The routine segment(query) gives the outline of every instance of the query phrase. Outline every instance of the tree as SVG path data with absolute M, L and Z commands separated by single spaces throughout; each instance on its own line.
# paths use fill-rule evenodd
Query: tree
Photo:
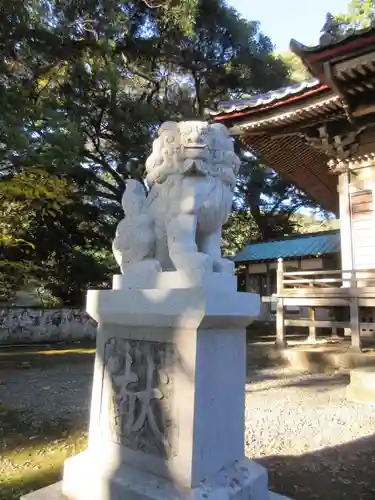
M 347 12 L 335 15 L 333 19 L 338 25 L 341 34 L 345 34 L 370 26 L 375 18 L 375 0 L 351 0 L 348 5 Z
M 233 211 L 230 215 L 227 223 L 223 226 L 222 241 L 221 247 L 224 256 L 233 256 L 242 249 L 251 241 L 255 241 L 259 239 L 259 230 L 249 210 L 243 209 L 238 209 Z
M 312 76 L 304 65 L 299 57 L 289 51 L 284 51 L 286 52 L 279 53 L 278 56 L 286 66 L 288 70 L 288 75 L 291 83 L 298 83 L 312 78 Z
M 321 214 L 311 215 L 308 213 L 302 211 L 295 213 L 292 217 L 293 222 L 298 233 L 303 234 L 326 231 L 333 230 L 338 230 L 340 227 L 340 221 L 333 216 L 329 214 L 325 214 L 325 216 L 321 216 Z
M 375 16 L 375 4 L 374 0 L 351 0 L 348 5 L 347 12 L 343 13 L 339 13 L 334 15 L 329 12 L 327 13 L 325 22 L 321 30 L 322 35 L 319 43 L 328 44 L 341 39 L 341 38 L 357 31 L 358 30 L 369 27 L 374 22 Z
M 172 21 L 172 23 L 180 27 L 182 31 L 187 34 L 191 34 L 193 30 L 193 25 L 196 13 L 198 1 L 196 0 L 141 0 L 151 9 L 161 9 L 165 10 L 163 14 L 166 20 Z
M 37 277 L 69 301 L 77 300 L 82 290 L 91 281 L 88 272 L 78 284 L 76 262 L 80 262 L 80 269 L 90 269 L 82 262 L 102 264 L 107 260 L 114 223 L 121 215 L 119 202 L 128 177 L 142 179 L 144 162 L 157 126 L 167 119 L 204 117 L 206 107 L 215 107 L 219 100 L 278 87 L 285 82 L 286 72 L 283 62 L 272 57 L 272 43 L 259 30 L 259 23 L 243 20 L 237 12 L 218 0 L 198 1 L 192 13 L 194 22 L 184 26 L 185 19 L 175 13 L 190 2 L 168 2 L 175 10 L 140 0 L 132 2 L 87 0 L 80 2 L 13 1 L 5 0 L 0 19 L 0 45 L 3 56 L 0 60 L 0 101 L 2 108 L 0 119 L 0 182 L 13 181 L 23 172 L 36 168 L 67 182 L 73 188 L 69 195 L 71 203 L 54 215 L 41 208 L 33 209 L 29 214 L 24 210 L 26 225 L 22 225 L 22 238 L 35 244 L 35 250 L 26 257 L 45 272 Z M 102 266 L 95 279 L 96 284 L 104 280 L 106 272 Z
M 234 201 L 233 212 L 230 216 L 227 224 L 223 227 L 222 248 L 224 254 L 233 256 L 247 244 L 253 241 L 264 241 L 281 238 L 289 234 L 322 231 L 337 228 L 337 222 L 333 215 L 325 211 L 294 185 L 286 181 L 278 174 L 247 153 L 243 158 Z
M 0 214 L 0 246 L 1 250 L 0 267 L 0 301 L 12 298 L 17 290 L 29 284 L 38 268 L 33 262 L 36 245 L 25 237 L 33 212 L 37 211 L 41 214 L 48 214 L 53 217 L 62 210 L 69 202 L 69 188 L 66 181 L 50 176 L 43 171 L 36 169 L 30 169 L 26 172 L 21 172 L 13 178 L 7 178 L 0 183 L 0 203 L 2 207 Z
M 285 70 L 281 62 L 271 57 L 271 41 L 259 32 L 259 23 L 246 21 L 221 1 L 213 0 L 198 3 L 192 34 L 188 35 L 164 17 L 164 9 L 149 9 L 144 2 L 127 3 L 108 0 L 105 5 L 98 1 L 58 3 L 33 2 L 34 7 L 22 11 L 24 23 L 17 27 L 16 14 L 4 18 L 4 45 L 18 47 L 17 60 L 20 76 L 14 74 L 15 57 L 11 57 L 7 67 L 8 87 L 14 88 L 14 96 L 27 94 L 24 102 L 14 102 L 7 116 L 14 112 L 14 105 L 21 109 L 15 124 L 7 119 L 4 135 L 5 143 L 3 162 L 7 168 L 37 161 L 57 170 L 69 172 L 91 195 L 102 196 L 104 187 L 105 198 L 118 201 L 124 188 L 124 179 L 130 176 L 140 178 L 142 172 L 134 168 L 133 158 L 138 158 L 138 165 L 144 163 L 156 125 L 167 119 L 203 116 L 205 107 L 214 107 L 220 99 L 246 92 L 255 92 L 279 86 L 285 80 Z M 101 175 L 104 171 L 113 182 L 104 181 Z M 56 21 L 56 27 L 51 29 L 51 18 Z
M 110 250 L 110 236 L 114 230 L 114 221 L 105 219 L 104 214 L 97 205 L 81 198 L 78 186 L 62 178 L 48 174 L 43 170 L 29 168 L 0 182 L 0 202 L 4 208 L 0 216 L 0 229 L 3 243 L 0 282 L 2 293 L 2 300 L 11 298 L 19 288 L 43 288 L 67 304 L 76 305 L 83 303 L 83 290 L 89 286 L 102 287 L 106 278 L 114 268 L 114 262 Z
M 237 198 L 235 202 L 235 208 L 249 211 L 256 224 L 258 231 L 257 239 L 262 240 L 283 236 L 296 230 L 292 216 L 302 208 L 308 208 L 313 212 L 322 212 L 320 206 L 294 185 L 250 155 L 243 159 L 237 185 Z
M 0 124 L 0 137 L 4 145 L 0 158 L 0 169 L 42 165 L 53 171 L 64 172 L 78 182 L 84 194 L 118 202 L 124 189 L 124 180 L 129 177 L 142 178 L 142 170 L 156 126 L 164 120 L 203 117 L 206 107 L 215 107 L 218 101 L 229 96 L 268 90 L 284 83 L 286 74 L 282 61 L 273 58 L 271 41 L 259 32 L 259 23 L 244 20 L 221 1 L 213 0 L 198 3 L 192 33 L 188 34 L 164 17 L 165 9 L 149 9 L 144 2 L 127 3 L 108 0 L 106 4 L 94 0 L 86 2 L 54 3 L 34 2 L 27 8 L 14 2 L 8 6 L 9 14 L 2 19 L 3 46 L 9 56 L 4 63 L 5 81 L 0 96 L 5 111 Z M 56 25 L 51 30 L 51 18 Z

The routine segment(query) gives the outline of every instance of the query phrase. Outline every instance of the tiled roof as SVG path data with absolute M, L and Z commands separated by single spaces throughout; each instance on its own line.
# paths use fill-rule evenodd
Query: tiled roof
M 283 111 L 284 108 L 280 108 L 267 116 L 261 117 L 257 114 L 250 114 L 238 125 L 231 128 L 232 134 L 237 130 L 241 130 L 241 132 L 248 130 L 257 130 L 261 132 L 266 132 L 269 127 L 282 127 L 283 125 L 300 123 L 306 120 L 311 121 L 315 119 L 323 119 L 323 117 L 329 115 L 343 113 L 343 107 L 339 96 L 335 95 L 327 95 L 323 98 L 317 99 L 315 101 L 300 107 L 294 107 L 287 111 Z
M 306 257 L 315 257 L 328 254 L 338 253 L 340 250 L 340 235 L 339 231 L 328 231 L 325 233 L 321 233 L 306 235 L 274 241 L 255 243 L 250 243 L 233 258 L 236 263 L 248 262 L 273 261 L 280 258 L 287 259 Z
M 225 113 L 231 113 L 237 111 L 242 111 L 250 108 L 254 108 L 271 104 L 277 101 L 279 101 L 304 93 L 308 90 L 318 89 L 321 84 L 318 79 L 313 79 L 283 87 L 275 90 L 260 94 L 257 94 L 248 98 L 238 99 L 220 102 L 216 111 L 211 111 L 210 113 L 212 116 Z
M 340 66 L 340 61 L 347 67 L 347 61 L 355 62 L 357 60 L 356 56 L 364 56 L 366 53 L 374 51 L 375 39 L 375 26 L 370 26 L 363 29 L 349 32 L 344 36 L 336 38 L 331 36 L 329 33 L 324 33 L 321 38 L 321 44 L 314 46 L 307 46 L 293 39 L 290 42 L 290 50 L 300 58 L 302 62 L 309 72 L 321 81 L 325 83 L 327 76 L 324 67 L 324 63 L 330 61 L 333 66 Z M 359 75 L 353 75 L 349 68 L 348 78 L 352 80 L 367 74 L 367 72 L 360 72 Z M 331 86 L 331 81 L 326 82 Z
M 338 37 L 334 39 L 328 43 L 320 43 L 314 46 L 308 46 L 303 44 L 299 42 L 294 39 L 291 39 L 290 44 L 290 48 L 292 52 L 296 51 L 297 52 L 316 53 L 342 44 L 346 45 L 363 37 L 370 36 L 375 33 L 375 26 L 372 24 L 364 28 L 355 30 L 349 30 L 345 35 Z

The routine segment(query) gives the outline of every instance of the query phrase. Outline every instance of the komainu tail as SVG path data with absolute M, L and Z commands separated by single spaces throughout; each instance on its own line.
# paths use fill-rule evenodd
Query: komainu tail
M 147 212 L 147 198 L 142 184 L 135 180 L 129 180 L 126 185 L 126 189 L 122 197 L 122 205 L 125 216 L 119 223 L 116 230 L 116 235 L 112 245 L 113 254 L 122 272 L 129 263 L 140 261 L 153 252 L 154 236 L 152 226 L 152 222 Z
M 126 183 L 126 188 L 122 197 L 122 207 L 127 218 L 132 218 L 135 216 L 139 216 L 145 210 L 146 202 L 146 195 L 145 190 L 143 186 L 139 181 L 133 180 L 128 180 Z

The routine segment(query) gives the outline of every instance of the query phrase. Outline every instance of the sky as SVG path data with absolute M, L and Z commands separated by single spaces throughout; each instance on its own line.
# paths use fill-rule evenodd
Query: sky
M 271 38 L 272 42 L 276 45 L 276 50 L 281 51 L 288 50 L 290 38 L 293 38 L 306 45 L 315 45 L 319 43 L 320 31 L 325 21 L 325 17 L 327 12 L 334 14 L 341 12 L 346 12 L 349 0 L 231 0 L 227 0 L 227 3 L 232 6 L 246 18 L 249 20 L 256 20 L 260 22 L 260 27 L 262 32 Z

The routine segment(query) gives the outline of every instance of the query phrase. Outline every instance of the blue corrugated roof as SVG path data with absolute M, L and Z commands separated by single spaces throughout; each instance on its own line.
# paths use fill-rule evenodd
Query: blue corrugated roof
M 287 259 L 305 257 L 311 257 L 340 252 L 340 235 L 339 231 L 329 231 L 331 232 L 321 233 L 315 235 L 301 236 L 293 238 L 289 238 L 281 240 L 248 244 L 243 250 L 237 253 L 234 259 L 235 262 L 266 261 L 276 260 L 279 258 Z

